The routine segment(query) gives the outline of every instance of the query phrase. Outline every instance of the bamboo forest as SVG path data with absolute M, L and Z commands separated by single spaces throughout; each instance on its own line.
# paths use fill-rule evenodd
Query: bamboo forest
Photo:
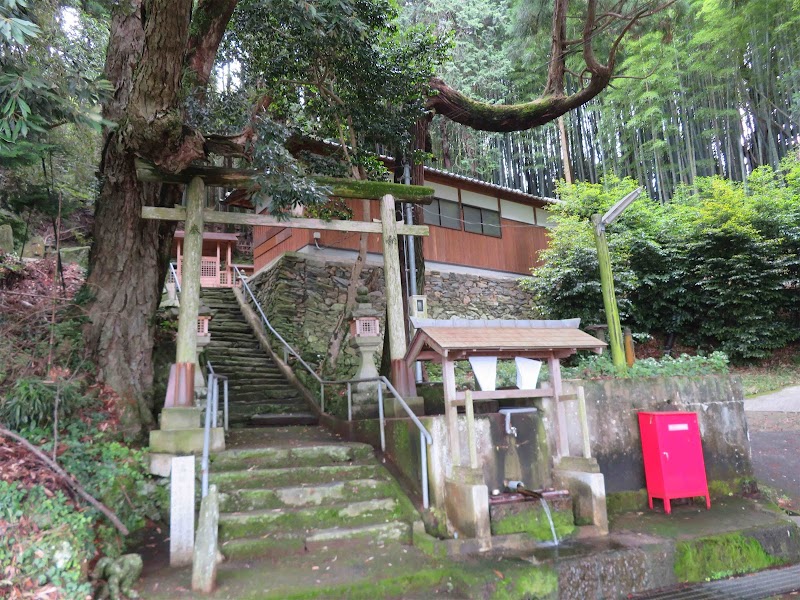
M 670 199 L 679 185 L 692 185 L 697 177 L 716 175 L 742 182 L 759 165 L 775 166 L 797 144 L 800 133 L 800 47 L 798 4 L 789 0 L 754 0 L 746 2 L 719 0 L 682 0 L 670 5 L 660 14 L 642 22 L 626 42 L 611 87 L 594 100 L 564 116 L 563 121 L 527 131 L 502 134 L 480 133 L 438 117 L 432 128 L 437 166 L 544 196 L 555 196 L 556 181 L 565 178 L 565 163 L 574 180 L 596 183 L 608 175 L 629 176 L 646 186 L 650 196 L 663 202 Z M 491 103 L 518 102 L 540 88 L 547 71 L 546 57 L 550 15 L 546 2 L 482 0 L 465 4 L 456 0 L 434 0 L 405 3 L 403 16 L 411 22 L 430 22 L 452 33 L 455 45 L 453 61 L 444 66 L 445 77 L 452 85 Z M 567 147 L 567 162 L 562 157 L 562 147 Z

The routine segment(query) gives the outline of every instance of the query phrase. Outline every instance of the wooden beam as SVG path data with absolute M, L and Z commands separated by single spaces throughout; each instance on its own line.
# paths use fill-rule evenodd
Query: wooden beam
M 245 189 L 251 188 L 259 172 L 252 169 L 238 169 L 209 166 L 191 166 L 178 173 L 170 173 L 159 169 L 153 164 L 140 159 L 136 159 L 137 178 L 141 181 L 180 184 L 187 184 L 195 177 L 200 177 L 207 186 L 218 186 Z M 332 196 L 359 199 L 378 199 L 388 194 L 405 202 L 424 204 L 430 204 L 434 196 L 433 188 L 384 182 L 364 181 L 327 177 L 311 177 L 315 182 L 330 188 Z
M 373 223 L 361 221 L 350 221 L 336 220 L 326 221 L 319 219 L 295 218 L 280 219 L 267 215 L 259 215 L 248 213 L 229 213 L 209 210 L 205 210 L 203 215 L 205 223 L 215 223 L 280 227 L 287 227 L 301 229 L 357 232 L 366 233 L 382 233 L 382 223 Z M 142 210 L 142 218 L 147 219 L 179 221 L 186 221 L 186 209 L 182 207 L 168 208 L 145 206 Z M 425 236 L 429 235 L 429 227 L 424 225 L 407 225 L 397 223 L 397 234 L 404 235 Z

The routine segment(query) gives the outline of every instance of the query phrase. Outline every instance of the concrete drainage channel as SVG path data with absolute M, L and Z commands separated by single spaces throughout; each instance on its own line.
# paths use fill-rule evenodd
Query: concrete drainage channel
M 754 574 L 735 578 L 668 590 L 647 594 L 630 596 L 637 600 L 757 600 L 797 591 L 800 587 L 800 564 L 788 567 L 764 571 Z

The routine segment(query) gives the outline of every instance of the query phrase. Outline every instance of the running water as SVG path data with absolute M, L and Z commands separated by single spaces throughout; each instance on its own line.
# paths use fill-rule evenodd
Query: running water
M 554 524 L 548 504 L 544 498 L 545 497 L 541 497 L 540 501 L 548 519 L 553 538 L 553 542 L 555 546 L 558 546 L 558 538 L 555 529 Z

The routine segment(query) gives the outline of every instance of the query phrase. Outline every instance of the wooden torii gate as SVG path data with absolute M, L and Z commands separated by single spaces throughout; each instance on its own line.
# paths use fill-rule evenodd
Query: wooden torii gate
M 137 176 L 141 181 L 186 184 L 185 206 L 172 208 L 146 206 L 142 208 L 141 218 L 185 222 L 182 289 L 177 340 L 176 367 L 172 370 L 166 405 L 171 407 L 194 406 L 193 366 L 196 358 L 196 326 L 200 302 L 200 266 L 202 255 L 202 236 L 205 223 L 269 226 L 382 234 L 387 310 L 387 328 L 391 365 L 391 381 L 403 397 L 416 395 L 413 375 L 403 360 L 406 352 L 405 324 L 397 235 L 428 236 L 428 226 L 403 224 L 396 221 L 395 198 L 407 202 L 429 204 L 433 199 L 434 189 L 419 186 L 329 178 L 317 178 L 318 183 L 332 187 L 332 196 L 362 199 L 380 199 L 380 223 L 373 222 L 292 218 L 281 219 L 266 215 L 221 212 L 205 209 L 206 186 L 220 186 L 249 189 L 257 172 L 250 170 L 210 167 L 191 167 L 177 174 L 164 172 L 140 159 L 137 163 Z

